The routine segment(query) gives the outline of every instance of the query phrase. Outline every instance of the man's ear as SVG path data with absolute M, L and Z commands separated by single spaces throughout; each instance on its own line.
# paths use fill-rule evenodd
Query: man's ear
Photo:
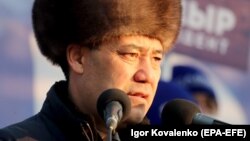
M 67 58 L 68 64 L 69 62 L 70 69 L 79 74 L 82 74 L 84 71 L 84 59 L 85 61 L 84 57 L 84 51 L 83 47 L 79 46 L 81 45 L 74 44 L 70 44 L 67 49 L 66 52 Z

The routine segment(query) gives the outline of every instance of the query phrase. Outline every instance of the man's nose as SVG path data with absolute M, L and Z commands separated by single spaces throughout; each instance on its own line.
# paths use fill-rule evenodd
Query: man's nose
M 142 83 L 152 82 L 152 81 L 157 78 L 155 78 L 157 74 L 156 73 L 149 59 L 145 59 L 139 63 L 138 68 L 135 74 L 134 75 L 134 80 L 138 82 L 144 82 Z

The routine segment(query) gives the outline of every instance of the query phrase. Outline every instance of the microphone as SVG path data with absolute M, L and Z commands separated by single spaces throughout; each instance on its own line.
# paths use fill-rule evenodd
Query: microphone
M 127 95 L 126 93 L 119 89 L 107 89 L 109 90 L 105 90 L 99 97 L 97 101 L 97 110 L 100 116 L 105 122 L 106 126 L 109 130 L 111 129 L 113 133 L 114 133 L 118 125 L 118 123 L 129 115 L 131 106 L 130 100 Z
M 196 104 L 188 100 L 180 99 L 175 99 L 166 103 L 163 108 L 161 115 L 161 121 L 163 126 L 168 126 L 187 125 L 231 125 L 228 123 L 226 123 L 213 118 L 208 116 L 201 113 L 201 111 Z

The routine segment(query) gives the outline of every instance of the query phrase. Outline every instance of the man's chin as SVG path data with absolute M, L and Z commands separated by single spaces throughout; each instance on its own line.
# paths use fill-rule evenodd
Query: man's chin
M 140 113 L 136 112 L 138 113 L 135 113 L 131 112 L 129 116 L 123 121 L 118 125 L 118 128 L 122 129 L 123 128 L 129 126 L 131 126 L 142 123 L 144 121 L 145 117 L 145 116 L 142 112 Z
M 145 110 L 142 108 L 135 108 L 137 109 L 132 109 L 129 116 L 127 117 L 126 122 L 129 124 L 137 124 L 142 122 L 145 116 Z

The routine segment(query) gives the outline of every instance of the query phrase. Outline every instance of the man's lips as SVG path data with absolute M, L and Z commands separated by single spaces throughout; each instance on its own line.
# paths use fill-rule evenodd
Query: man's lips
M 146 99 L 148 98 L 149 94 L 148 94 L 141 92 L 135 92 L 131 93 L 128 93 L 128 96 L 137 97 L 141 98 Z

